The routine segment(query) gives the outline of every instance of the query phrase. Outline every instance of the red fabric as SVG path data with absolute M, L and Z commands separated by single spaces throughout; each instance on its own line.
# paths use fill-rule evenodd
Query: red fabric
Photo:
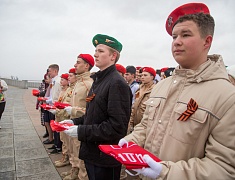
M 50 125 L 52 129 L 52 131 L 60 132 L 69 129 L 67 128 L 74 125 L 72 124 L 67 123 L 61 124 L 60 123 L 53 120 L 51 120 L 50 123 Z
M 159 71 L 164 72 L 170 68 L 167 67 L 165 67 L 163 68 Z
M 38 101 L 45 101 L 49 98 L 43 97 L 38 97 L 38 99 L 37 97 Z
M 205 4 L 201 3 L 188 3 L 181 6 L 180 6 L 173 11 L 171 12 L 166 21 L 166 22 L 165 26 L 167 31 L 169 35 L 172 35 L 172 28 L 174 27 L 175 23 L 179 18 L 181 16 L 191 14 L 201 13 L 210 14 L 208 7 Z
M 64 109 L 66 107 L 71 106 L 71 105 L 67 103 L 55 102 L 54 101 L 54 106 L 59 109 Z
M 38 96 L 40 92 L 38 89 L 32 89 L 32 95 L 34 96 Z
M 141 66 L 137 66 L 136 69 L 137 70 L 141 69 L 142 67 Z
M 122 72 L 120 73 L 125 74 L 126 72 L 126 68 L 120 64 L 115 64 L 117 71 Z
M 69 73 L 73 73 L 76 74 L 76 72 L 75 68 L 71 68 L 69 71 Z
M 151 74 L 155 77 L 156 76 L 156 72 L 153 68 L 149 67 L 144 67 L 142 70 L 142 72 L 147 72 Z
M 68 80 L 69 75 L 66 73 L 67 74 L 63 74 L 62 73 L 61 78 Z
M 94 65 L 94 58 L 89 54 L 81 54 L 77 57 L 80 58 L 81 58 L 93 67 Z
M 126 169 L 139 169 L 144 167 L 148 167 L 147 163 L 143 161 L 143 156 L 147 154 L 157 162 L 160 162 L 161 160 L 143 148 L 132 142 L 129 142 L 128 144 L 128 148 L 125 144 L 123 147 L 121 147 L 117 145 L 99 145 L 99 149 L 103 152 L 111 156 L 112 156 L 121 163 L 126 166 Z
M 43 104 L 39 106 L 41 106 L 41 108 L 43 108 L 45 110 L 56 109 L 56 107 L 51 105 Z

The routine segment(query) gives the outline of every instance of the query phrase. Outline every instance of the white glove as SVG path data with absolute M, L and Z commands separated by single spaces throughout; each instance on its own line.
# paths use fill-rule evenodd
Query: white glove
M 121 147 L 126 144 L 128 148 L 128 141 L 123 138 L 121 140 L 120 138 L 118 145 Z
M 72 137 L 77 137 L 78 136 L 77 131 L 78 126 L 74 125 L 74 126 L 67 127 L 69 128 L 66 130 L 64 130 L 64 134 L 65 133 L 68 135 Z
M 56 114 L 56 110 L 55 109 L 52 109 L 48 110 L 48 111 L 55 115 Z
M 148 155 L 144 155 L 143 158 L 143 160 L 150 166 L 147 168 L 137 169 L 133 169 L 134 172 L 135 170 L 138 174 L 142 174 L 142 175 L 150 178 L 155 179 L 159 176 L 162 170 L 162 164 L 159 163 L 155 161 Z
M 46 103 L 52 105 L 53 103 L 52 104 L 52 99 L 50 99 L 52 98 L 48 99 L 47 98 Z
M 66 107 L 63 109 L 70 115 L 71 115 L 72 107 L 70 106 Z
M 72 120 L 68 119 L 66 120 L 64 120 L 58 123 L 62 124 L 67 123 L 71 124 L 75 124 L 74 123 Z

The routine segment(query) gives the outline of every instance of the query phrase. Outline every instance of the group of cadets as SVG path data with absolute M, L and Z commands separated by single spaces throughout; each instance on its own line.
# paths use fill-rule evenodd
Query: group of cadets
M 234 164 L 235 147 L 234 142 L 234 108 L 235 90 L 230 81 L 234 83 L 235 66 L 226 70 L 221 56 L 217 55 L 207 56 L 212 41 L 214 22 L 207 7 L 201 3 L 190 3 L 178 8 L 169 15 L 166 27 L 167 31 L 173 38 L 172 53 L 179 66 L 175 68 L 163 68 L 157 71 L 151 67 L 137 67 L 130 65 L 125 67 L 117 63 L 123 45 L 116 39 L 108 35 L 98 34 L 92 38 L 92 42 L 95 47 L 94 57 L 88 54 L 78 54 L 74 67 L 64 74 L 59 75 L 59 66 L 55 64 L 50 65 L 44 77 L 44 83 L 41 87 L 41 96 L 48 97 L 44 103 L 51 104 L 57 101 L 71 105 L 63 109 L 47 110 L 41 111 L 42 124 L 46 126 L 47 133 L 43 136 L 49 138 L 42 143 L 52 145 L 50 153 L 62 153 L 62 159 L 55 161 L 55 166 L 60 167 L 71 164 L 72 168 L 69 172 L 65 172 L 61 174 L 64 180 L 79 179 L 84 180 L 111 179 L 120 180 L 121 164 L 112 157 L 100 151 L 97 145 L 104 144 L 117 144 L 121 147 L 131 141 L 136 143 L 160 158 L 163 162 L 157 163 L 148 156 L 144 158 L 149 168 L 135 170 L 141 179 L 217 179 L 221 178 L 228 179 L 235 179 Z M 63 132 L 53 132 L 50 126 L 51 119 L 62 123 L 74 124 Z M 187 46 L 193 49 L 189 42 L 191 40 L 199 46 L 197 52 L 186 56 L 183 51 Z M 95 64 L 99 71 L 91 75 L 90 71 Z M 223 87 L 223 91 L 218 90 Z

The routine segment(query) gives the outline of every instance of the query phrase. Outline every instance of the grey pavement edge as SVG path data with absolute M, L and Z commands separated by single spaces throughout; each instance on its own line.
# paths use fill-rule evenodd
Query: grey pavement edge
M 52 161 L 45 147 L 42 143 L 41 138 L 44 128 L 41 126 L 40 137 L 36 129 L 40 127 L 35 127 L 34 121 L 40 122 L 40 119 L 32 119 L 32 117 L 39 117 L 39 112 L 35 110 L 36 98 L 32 98 L 30 93 L 30 89 L 20 89 L 15 87 L 9 86 L 7 93 L 7 100 L 6 107 L 0 122 L 2 129 L 0 129 L 0 180 L 30 180 L 34 179 L 45 180 L 62 180 L 57 170 L 54 166 Z M 31 106 L 34 105 L 35 113 L 33 110 L 30 114 L 26 109 Z M 25 97 L 26 92 L 27 93 L 26 100 Z

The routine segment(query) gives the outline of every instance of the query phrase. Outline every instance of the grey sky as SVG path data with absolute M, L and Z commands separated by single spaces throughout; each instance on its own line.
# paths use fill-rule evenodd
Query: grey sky
M 16 76 L 20 79 L 41 80 L 49 64 L 56 63 L 60 65 L 60 74 L 66 72 L 74 65 L 77 55 L 81 53 L 89 53 L 93 55 L 95 49 L 91 42 L 94 35 L 100 33 L 112 36 L 119 40 L 123 45 L 121 56 L 119 63 L 125 66 L 129 65 L 142 66 L 151 66 L 156 69 L 169 66 L 173 67 L 177 65 L 172 56 L 170 51 L 172 38 L 167 33 L 165 29 L 165 21 L 170 12 L 180 5 L 189 2 L 185 0 L 166 0 L 162 1 L 158 0 L 122 0 L 124 1 L 104 0 L 21 0 L 0 0 L 0 64 L 1 68 L 0 73 L 0 77 L 5 77 Z M 235 4 L 235 0 L 204 0 L 203 2 L 208 5 L 210 11 L 216 22 L 214 41 L 209 54 L 222 54 L 226 65 L 230 65 L 235 64 L 234 34 L 235 24 L 234 18 L 235 14 L 234 10 Z M 97 71 L 99 68 L 93 68 L 92 71 Z

